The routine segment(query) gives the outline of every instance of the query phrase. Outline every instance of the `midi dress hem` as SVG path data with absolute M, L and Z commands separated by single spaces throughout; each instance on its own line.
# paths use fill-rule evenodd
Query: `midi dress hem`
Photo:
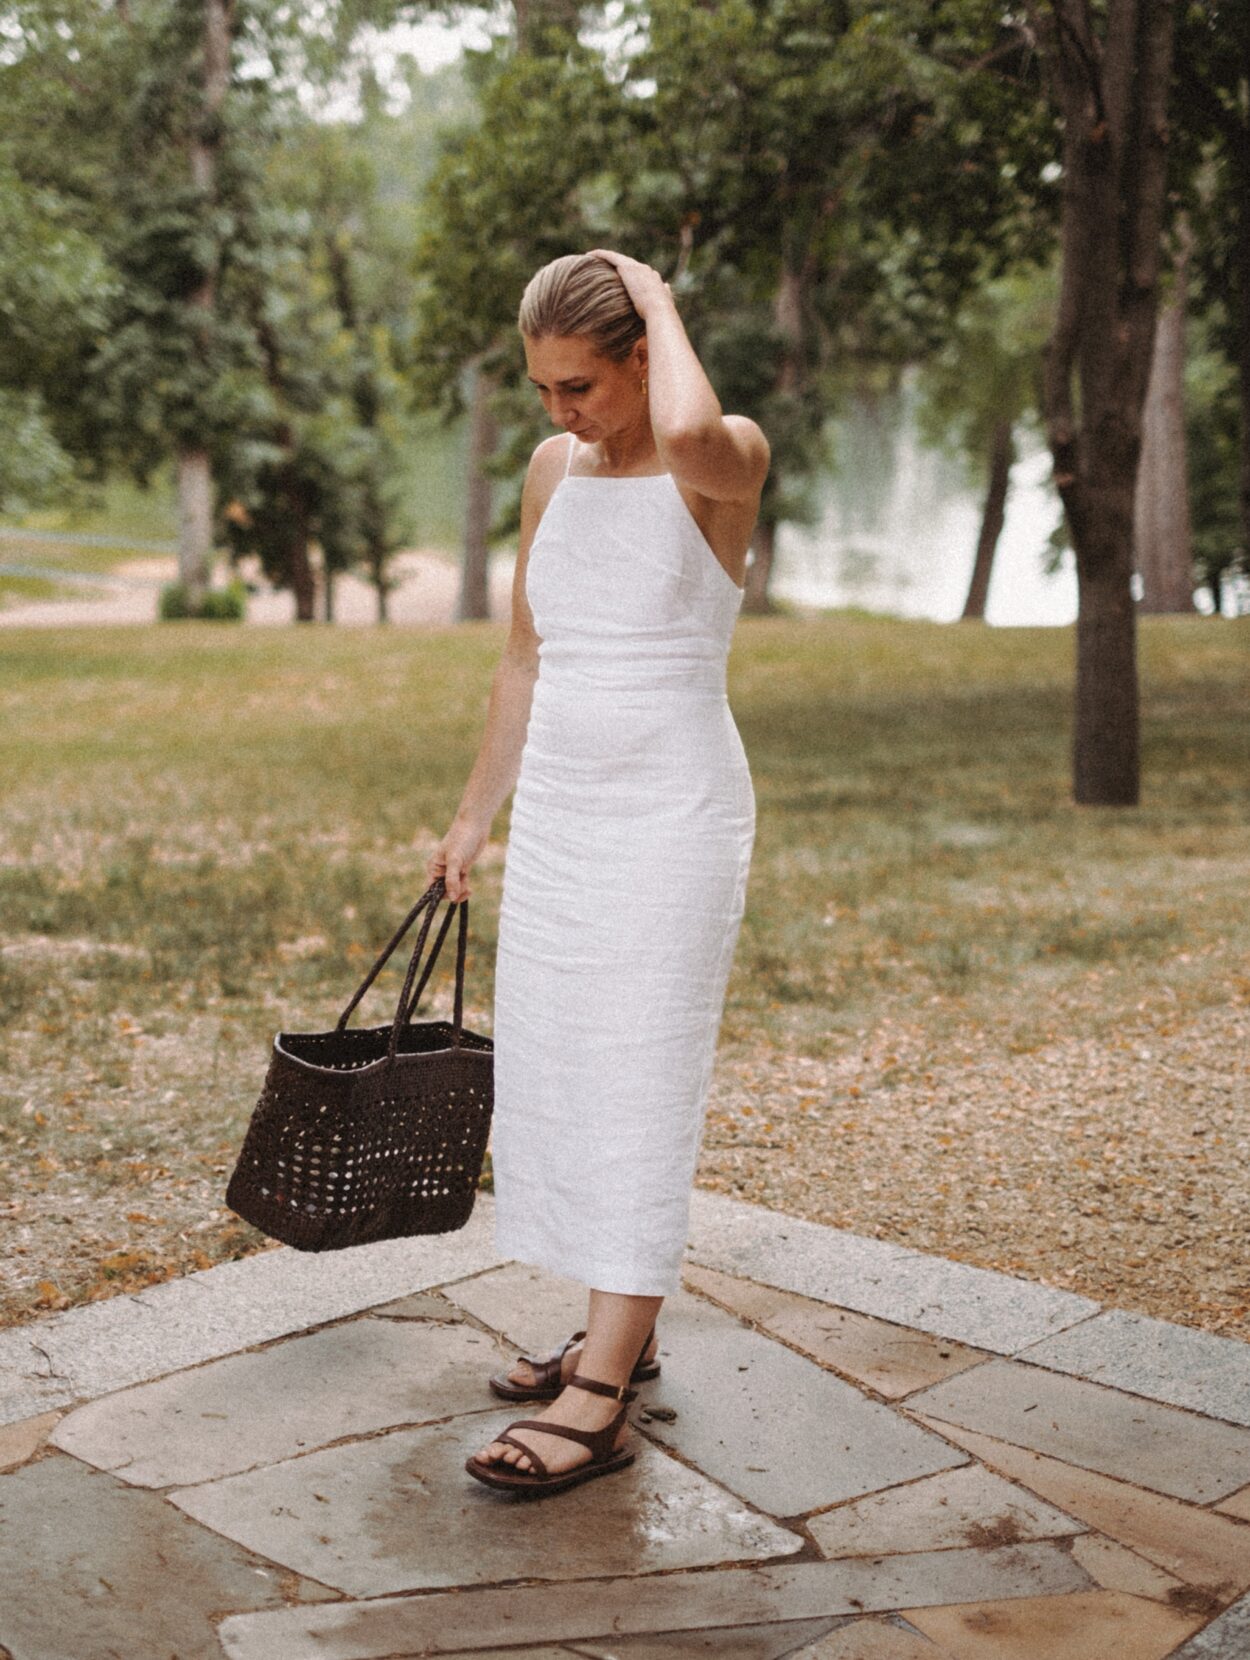
M 619 1259 L 609 1262 L 580 1257 L 575 1273 L 571 1273 L 567 1255 L 556 1251 L 546 1252 L 530 1240 L 518 1241 L 515 1249 L 508 1241 L 502 1230 L 497 1228 L 494 1241 L 497 1252 L 506 1260 L 541 1269 L 561 1278 L 571 1278 L 588 1289 L 614 1294 L 647 1297 L 669 1297 L 681 1289 L 680 1269 L 670 1274 L 657 1275 L 653 1265 L 637 1269 Z

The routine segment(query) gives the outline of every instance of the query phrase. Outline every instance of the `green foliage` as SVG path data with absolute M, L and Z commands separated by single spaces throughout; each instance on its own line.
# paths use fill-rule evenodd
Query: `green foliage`
M 9 391 L 0 386 L 0 506 L 10 513 L 21 513 L 29 507 L 53 500 L 68 484 L 71 473 L 71 461 L 57 441 L 38 391 Z
M 969 483 L 982 484 L 994 428 L 1003 419 L 1041 435 L 1041 354 L 1052 325 L 1057 293 L 1057 271 L 1053 263 L 1041 268 L 1024 267 L 977 285 L 953 317 L 946 339 L 922 361 L 920 381 L 922 396 L 918 411 L 919 430 L 926 443 L 961 458 Z
M 247 593 L 244 583 L 237 579 L 220 588 L 210 588 L 203 593 L 198 602 L 193 602 L 185 587 L 179 583 L 166 584 L 161 590 L 159 597 L 159 615 L 161 620 L 240 621 L 245 618 Z
M 73 433 L 57 416 L 65 411 L 63 385 L 76 379 L 76 365 L 94 331 L 100 329 L 113 282 L 96 243 L 75 226 L 70 205 L 51 188 L 24 180 L 14 163 L 13 145 L 0 128 L 0 511 L 17 512 L 53 499 L 70 482 Z

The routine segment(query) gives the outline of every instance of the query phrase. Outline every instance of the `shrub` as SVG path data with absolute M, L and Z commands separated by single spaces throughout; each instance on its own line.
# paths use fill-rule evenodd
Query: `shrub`
M 187 620 L 240 621 L 245 617 L 247 590 L 244 583 L 236 577 L 224 587 L 206 589 L 198 605 L 192 605 L 187 590 L 181 582 L 166 584 L 161 591 L 159 601 L 159 615 L 162 620 Z

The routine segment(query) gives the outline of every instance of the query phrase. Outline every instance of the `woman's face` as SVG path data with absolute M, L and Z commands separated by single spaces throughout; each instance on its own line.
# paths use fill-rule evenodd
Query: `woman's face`
M 645 348 L 637 344 L 629 357 L 618 363 L 597 352 L 586 338 L 575 336 L 550 336 L 537 339 L 524 336 L 528 376 L 536 386 L 551 421 L 589 444 L 636 426 L 645 403 L 640 382 L 645 369 Z

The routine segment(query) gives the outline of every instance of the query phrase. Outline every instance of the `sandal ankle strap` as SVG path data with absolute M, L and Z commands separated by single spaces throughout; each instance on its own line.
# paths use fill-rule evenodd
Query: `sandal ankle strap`
M 575 1373 L 567 1382 L 566 1387 L 573 1386 L 626 1403 L 633 1401 L 637 1397 L 638 1391 L 625 1385 L 613 1385 Z

